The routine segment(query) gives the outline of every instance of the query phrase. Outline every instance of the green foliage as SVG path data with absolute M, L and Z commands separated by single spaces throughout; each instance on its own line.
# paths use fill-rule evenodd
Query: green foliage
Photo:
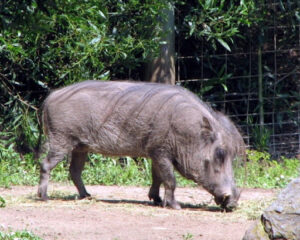
M 252 124 L 259 125 L 259 120 L 256 114 L 262 105 L 253 99 L 258 92 L 258 82 L 256 76 L 258 72 L 258 64 L 262 68 L 265 123 L 274 123 L 275 132 L 288 132 L 289 127 L 284 126 L 285 122 L 294 120 L 297 125 L 297 118 L 293 113 L 299 111 L 299 102 L 298 79 L 296 74 L 298 67 L 297 54 L 284 53 L 284 49 L 291 51 L 299 46 L 299 16 L 300 8 L 299 1 L 294 0 L 284 1 L 259 1 L 210 0 L 194 1 L 182 1 L 182 5 L 177 5 L 178 19 L 177 25 L 179 34 L 177 35 L 179 56 L 179 77 L 181 81 L 194 79 L 191 81 L 186 81 L 184 86 L 203 96 L 203 100 L 211 103 L 218 109 L 222 109 L 230 115 L 238 115 L 238 119 L 241 125 L 247 124 L 251 129 L 250 123 L 242 115 L 249 117 L 253 114 L 254 118 Z M 258 150 L 265 151 L 268 147 L 268 138 L 260 139 L 257 134 L 247 130 L 251 137 L 256 134 L 255 142 L 259 145 Z M 258 47 L 262 49 L 262 60 L 260 65 L 257 56 Z M 279 29 L 280 25 L 280 31 L 275 32 L 270 29 Z M 267 138 L 267 131 L 261 135 Z M 274 112 L 273 119 L 268 114 Z M 228 54 L 229 47 L 232 53 Z M 225 65 L 224 74 L 220 75 L 223 71 Z
M 39 181 L 39 163 L 34 159 L 33 154 L 29 154 L 21 155 L 15 151 L 16 145 L 2 140 L 0 140 L 0 187 L 4 187 L 8 188 L 12 185 L 37 185 Z M 66 171 L 66 162 L 61 162 L 51 173 L 51 179 L 54 181 L 59 182 L 68 181 L 68 171 Z
M 190 240 L 194 239 L 194 236 L 190 233 L 188 233 L 182 236 L 184 240 Z
M 211 79 L 201 88 L 197 94 L 201 99 L 203 95 L 211 90 L 216 86 L 221 86 L 225 93 L 226 92 L 228 91 L 228 86 L 227 88 L 226 81 L 233 75 L 229 73 L 226 73 L 226 65 L 224 64 L 218 72 L 214 69 L 213 65 L 208 59 L 208 63 L 207 63 L 212 70 L 216 76 L 216 78 Z
M 0 15 L 0 106 L 0 117 L 1 125 L 0 130 L 4 129 L 8 130 L 18 143 L 23 142 L 22 152 L 26 153 L 31 152 L 38 140 L 37 135 L 37 109 L 41 104 L 51 88 L 57 87 L 88 79 L 97 79 L 106 80 L 112 78 L 141 78 L 138 72 L 131 76 L 132 70 L 141 67 L 148 57 L 157 55 L 160 44 L 160 31 L 158 15 L 161 9 L 165 6 L 166 2 L 162 1 L 157 2 L 149 1 L 140 2 L 135 0 L 123 1 L 114 0 L 106 1 L 102 0 L 80 1 L 54 1 L 25 0 L 19 1 L 6 0 L 1 2 Z
M 248 160 L 243 167 L 240 165 L 235 168 L 235 176 L 237 184 L 241 187 L 276 188 L 280 188 L 285 187 L 290 180 L 299 176 L 299 170 L 300 164 L 298 159 L 289 159 L 283 158 L 278 161 L 272 160 L 269 153 L 264 152 L 248 151 Z M 121 165 L 117 158 L 106 158 L 100 155 L 92 154 L 83 171 L 83 179 L 86 184 L 119 185 L 132 185 L 149 186 L 151 183 L 151 161 L 147 159 L 138 159 L 138 164 L 132 159 L 128 157 L 125 165 Z M 9 187 L 12 185 L 37 185 L 39 181 L 39 167 L 36 161 L 33 160 L 32 154 L 27 154 L 22 158 L 15 152 L 13 143 L 7 147 L 0 143 L 0 187 Z M 51 173 L 51 180 L 55 182 L 63 182 L 70 181 L 68 170 L 68 162 L 64 161 L 56 166 Z M 182 177 L 176 171 L 177 186 L 196 186 L 195 183 Z M 5 206 L 5 200 L 0 198 L 0 205 Z
M 265 127 L 256 125 L 253 129 L 252 133 L 253 143 L 255 147 L 256 150 L 261 151 L 268 151 L 269 149 L 269 144 L 271 133 L 271 131 Z
M 198 39 L 204 39 L 212 45 L 214 49 L 217 49 L 217 43 L 228 51 L 232 51 L 230 45 L 233 43 L 233 37 L 237 36 L 241 36 L 240 31 L 241 27 L 246 26 L 250 26 L 254 20 L 251 16 L 252 13 L 255 8 L 255 1 L 251 0 L 236 1 L 234 0 L 227 1 L 223 0 L 219 1 L 211 0 L 203 0 L 205 1 L 187 2 L 188 3 L 181 2 L 181 4 L 186 4 L 184 17 L 182 25 L 183 30 L 187 38 L 192 36 Z
M 0 208 L 4 208 L 6 206 L 6 202 L 4 198 L 0 196 Z
M 151 170 L 151 160 L 143 158 L 139 158 L 137 163 L 129 157 L 127 157 L 126 165 L 122 166 L 116 158 L 105 158 L 100 155 L 92 154 L 90 157 L 90 162 L 86 165 L 85 170 L 83 173 L 83 179 L 86 184 L 92 184 L 115 185 L 135 185 L 148 186 L 152 183 Z M 193 182 L 186 179 L 176 173 L 177 182 L 179 186 L 196 186 Z
M 141 68 L 150 56 L 155 56 L 162 43 L 160 38 L 163 34 L 159 25 L 164 17 L 161 10 L 167 6 L 168 1 L 108 0 L 74 1 L 76 0 L 62 1 L 51 0 L 47 1 L 33 0 L 2 0 L 0 14 L 0 131 L 7 131 L 17 144 L 18 151 L 24 153 L 33 152 L 38 140 L 37 110 L 50 89 L 86 79 L 120 79 L 124 78 L 141 79 Z M 247 39 L 248 33 L 260 36 L 259 43 L 267 43 L 267 35 L 264 28 L 276 18 L 277 23 L 292 26 L 287 30 L 292 33 L 279 32 L 281 48 L 288 45 L 292 39 L 298 37 L 299 5 L 296 1 L 279 1 L 276 10 L 267 6 L 268 1 L 242 0 L 194 0 L 188 1 L 176 0 L 176 23 L 177 39 L 191 55 L 207 56 L 213 53 L 219 53 L 237 48 L 253 46 L 254 53 L 259 40 Z M 220 89 L 220 99 L 224 99 L 223 94 L 228 91 L 240 92 L 243 84 L 249 85 L 247 81 L 241 81 L 230 88 L 227 80 L 237 74 L 231 73 L 229 69 L 242 69 L 244 75 L 248 75 L 246 66 L 256 65 L 243 60 L 236 63 L 228 57 L 225 64 L 219 56 L 214 61 L 202 59 L 204 74 L 210 80 L 201 82 L 200 95 L 215 93 Z M 281 101 L 283 94 L 290 99 L 299 99 L 299 92 L 290 90 L 295 86 L 279 80 L 273 92 L 271 87 L 265 88 L 264 96 L 278 97 L 278 109 L 297 108 L 299 104 L 297 100 Z M 271 67 L 264 65 L 266 86 L 271 85 L 276 76 L 271 72 Z M 280 65 L 290 71 L 289 60 Z M 254 81 L 250 81 L 251 89 L 257 88 Z M 278 119 L 281 117 L 279 111 L 275 111 Z M 271 104 L 265 104 L 266 112 Z M 182 41 L 187 39 L 191 41 L 186 44 Z M 247 108 L 239 107 L 233 110 L 238 110 Z M 191 50 L 191 45 L 196 47 Z M 199 57 L 195 59 L 200 62 Z M 263 147 L 258 150 L 267 149 Z
M 38 168 L 36 162 L 33 160 L 32 155 L 28 154 L 21 158 L 19 154 L 13 149 L 14 145 L 12 144 L 6 147 L 0 143 L 0 187 L 8 187 L 12 185 L 36 185 L 39 179 L 38 172 Z
M 21 8 L 8 18 L 10 23 L 1 33 L 1 56 L 8 61 L 7 67 L 13 67 L 6 75 L 10 82 L 23 84 L 31 82 L 37 87 L 44 88 L 48 85 L 52 86 L 65 85 L 75 81 L 87 79 L 106 79 L 110 76 L 114 77 L 141 64 L 149 54 L 154 54 L 159 46 L 159 28 L 157 16 L 164 3 L 152 3 L 148 1 L 144 3 L 133 0 L 125 2 L 113 0 L 107 1 L 67 1 L 59 2 L 49 1 L 54 4 L 47 4 L 39 5 L 37 1 L 26 1 L 28 11 L 23 15 L 24 10 L 17 3 L 15 8 Z M 27 19 L 26 24 L 17 24 L 16 19 L 18 14 Z M 21 78 L 16 65 L 23 67 L 22 73 L 28 75 L 29 79 Z M 4 8 L 10 8 L 10 1 L 4 4 Z
M 300 20 L 299 15 L 299 5 L 294 1 L 282 2 L 284 1 L 279 1 L 280 9 L 276 9 L 274 13 L 272 13 L 273 9 L 268 9 L 267 5 L 271 3 L 270 1 L 254 0 L 209 0 L 187 1 L 181 1 L 176 1 L 180 15 L 179 16 L 179 28 L 186 38 L 195 38 L 207 42 L 206 47 L 212 46 L 215 51 L 220 47 L 222 47 L 228 51 L 231 51 L 231 45 L 233 45 L 237 37 L 240 38 L 244 38 L 245 31 L 256 28 L 256 27 L 260 28 L 262 35 L 258 36 L 262 42 L 264 37 L 263 31 L 269 21 L 274 21 L 270 14 L 278 14 L 278 18 L 281 21 L 290 22 L 292 26 L 296 27 Z
M 270 142 L 271 131 L 267 127 L 259 125 L 260 124 L 255 124 L 253 119 L 250 115 L 248 118 L 248 123 L 249 125 L 253 125 L 251 133 L 251 139 L 253 143 L 254 148 L 258 151 L 262 152 L 266 152 L 269 150 L 270 144 L 269 146 Z
M 16 143 L 16 150 L 21 153 L 34 152 L 39 140 L 39 132 L 38 125 L 36 121 L 37 115 L 33 112 L 29 111 L 29 108 L 20 104 L 12 104 L 12 109 L 7 110 L 7 114 L 3 117 L 2 122 L 3 125 L 8 127 L 7 130 L 0 133 L 0 139 L 9 139 L 8 143 Z M 1 124 L 1 118 L 0 121 Z
M 244 187 L 275 188 L 281 188 L 287 185 L 290 180 L 299 176 L 299 169 L 300 165 L 298 159 L 289 159 L 283 158 L 278 161 L 272 160 L 269 153 L 264 152 L 248 151 L 248 160 L 244 166 L 240 166 L 235 167 L 235 173 L 237 184 Z M 83 172 L 83 179 L 86 184 L 121 185 L 136 185 L 149 186 L 151 183 L 151 161 L 143 158 L 138 159 L 138 164 L 132 159 L 128 157 L 125 166 L 120 164 L 117 158 L 106 158 L 100 155 L 92 154 Z M 23 157 L 14 150 L 15 145 L 12 143 L 8 144 L 2 140 L 0 143 L 0 187 L 9 187 L 12 185 L 37 185 L 39 181 L 39 166 L 33 158 L 33 154 L 27 154 Z M 51 180 L 57 182 L 64 182 L 69 181 L 68 162 L 64 161 L 56 166 L 51 173 Z M 196 186 L 195 183 L 182 177 L 176 172 L 178 186 Z M 5 206 L 5 202 L 0 199 L 1 205 Z
M 119 163 L 118 158 L 106 158 L 100 155 L 94 154 L 90 155 L 90 161 L 87 162 L 83 174 L 84 183 L 93 185 L 97 184 L 108 185 L 134 185 L 149 186 L 151 183 L 151 160 L 140 158 L 137 165 L 132 158 L 127 157 L 127 162 L 125 166 L 123 166 Z M 9 187 L 12 185 L 37 185 L 39 181 L 39 164 L 34 159 L 32 154 L 27 154 L 23 156 L 16 152 L 14 143 L 7 145 L 3 144 L 4 141 L 0 141 L 0 187 Z M 68 169 L 68 161 L 63 161 L 56 166 L 51 172 L 51 181 L 58 182 L 63 182 L 70 181 Z M 176 173 L 179 186 L 194 186 L 195 184 Z
M 94 154 L 90 156 L 90 162 L 86 165 L 85 169 L 86 169 L 83 173 L 83 178 L 86 184 L 92 184 L 115 185 L 150 185 L 151 179 L 151 171 L 150 162 L 145 159 L 139 159 L 139 165 L 136 164 L 135 161 L 130 158 L 127 158 L 127 163 L 124 167 L 119 164 L 117 159 L 109 158 L 105 158 L 100 155 Z
M 8 232 L 8 233 L 0 231 L 0 239 L 5 240 L 15 240 L 19 239 L 26 240 L 41 240 L 43 239 L 39 237 L 28 231 L 24 230 L 25 231 Z
M 283 158 L 278 161 L 272 160 L 270 154 L 265 152 L 260 152 L 252 150 L 248 152 L 248 161 L 244 164 L 246 165 L 235 169 L 235 175 L 237 183 L 239 186 L 259 188 L 282 188 L 286 186 L 292 179 L 298 177 L 300 172 L 299 173 L 300 161 L 297 159 L 291 159 Z

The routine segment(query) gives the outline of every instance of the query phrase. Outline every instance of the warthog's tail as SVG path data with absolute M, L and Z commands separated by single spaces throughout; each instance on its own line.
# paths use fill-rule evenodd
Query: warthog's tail
M 38 161 L 42 153 L 45 152 L 45 146 L 44 148 L 45 142 L 44 140 L 43 142 L 43 134 L 46 135 L 48 134 L 47 123 L 47 116 L 45 116 L 45 110 L 44 112 L 45 105 L 45 101 L 42 106 L 38 109 L 37 113 L 37 117 L 38 127 L 39 133 L 37 143 L 33 150 L 34 150 L 34 159 Z

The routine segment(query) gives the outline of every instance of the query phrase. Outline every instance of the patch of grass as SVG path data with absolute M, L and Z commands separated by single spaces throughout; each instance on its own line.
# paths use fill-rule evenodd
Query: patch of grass
M 33 158 L 33 154 L 19 155 L 14 149 L 16 144 L 8 144 L 2 140 L 0 140 L 0 187 L 8 188 L 13 185 L 37 185 L 39 181 L 39 163 Z M 68 181 L 68 172 L 65 168 L 67 164 L 66 162 L 62 162 L 56 166 L 51 173 L 51 180 L 59 182 Z
M 20 240 L 18 239 L 27 240 L 41 240 L 43 239 L 35 235 L 28 231 L 24 230 L 25 231 L 8 232 L 1 232 L 0 230 L 0 239 L 3 240 Z
M 92 184 L 115 185 L 127 185 L 148 186 L 152 183 L 151 171 L 151 160 L 143 158 L 139 158 L 137 164 L 132 158 L 128 157 L 124 166 L 120 165 L 117 158 L 106 158 L 100 155 L 92 154 L 90 157 L 90 162 L 86 164 L 85 170 L 83 173 L 83 178 L 86 184 Z M 176 175 L 178 186 L 195 186 L 196 184 L 191 181 L 181 177 L 176 171 Z
M 131 158 L 127 157 L 124 164 L 120 164 L 119 158 L 110 158 L 97 154 L 91 154 L 83 172 L 83 179 L 86 184 L 94 185 L 98 184 L 105 185 L 125 185 L 148 186 L 151 184 L 151 160 L 143 158 L 139 158 L 137 162 Z M 272 160 L 269 154 L 255 151 L 248 151 L 248 160 L 243 166 L 235 167 L 235 176 L 238 187 L 265 188 L 281 188 L 286 186 L 291 180 L 299 175 L 299 168 L 300 164 L 298 159 L 289 159 L 283 158 L 278 161 Z M 4 144 L 0 139 L 0 187 L 9 187 L 12 185 L 37 185 L 39 181 L 39 163 L 34 159 L 32 154 L 28 154 L 21 157 L 14 149 L 14 144 Z M 69 164 L 68 161 L 63 161 L 54 168 L 51 173 L 51 181 L 58 182 L 69 182 L 70 180 L 68 169 Z M 194 182 L 186 179 L 175 172 L 178 186 L 197 186 Z
M 299 173 L 300 161 L 297 159 L 292 159 L 282 158 L 276 161 L 271 159 L 271 157 L 269 153 L 251 150 L 247 152 L 248 160 L 244 166 L 235 167 L 235 175 L 236 181 L 238 186 L 244 187 L 259 188 L 282 188 L 286 186 L 291 180 L 298 177 Z
M 246 218 L 248 220 L 256 220 L 262 213 L 266 208 L 270 206 L 270 205 L 274 199 L 273 198 L 269 198 L 267 199 L 255 200 L 241 201 L 238 208 L 234 213 L 235 215 Z
M 37 176 L 38 168 L 37 163 L 33 159 L 31 154 L 26 155 L 22 159 L 19 154 L 14 151 L 14 145 L 12 144 L 8 146 L 3 146 L 0 141 L 0 187 L 8 187 L 12 185 L 35 185 L 38 181 L 38 174 Z
M 184 240 L 190 240 L 194 239 L 193 235 L 190 233 L 188 233 L 182 236 Z
M 6 202 L 4 198 L 0 196 L 0 208 L 2 208 L 6 207 Z
M 86 164 L 85 169 L 83 173 L 83 178 L 86 184 L 92 184 L 115 185 L 149 185 L 151 181 L 151 174 L 150 176 L 151 169 L 150 162 L 145 159 L 139 159 L 137 165 L 134 160 L 128 157 L 126 162 L 123 166 L 118 162 L 118 158 L 106 158 L 100 155 L 92 154 L 90 156 L 90 161 Z

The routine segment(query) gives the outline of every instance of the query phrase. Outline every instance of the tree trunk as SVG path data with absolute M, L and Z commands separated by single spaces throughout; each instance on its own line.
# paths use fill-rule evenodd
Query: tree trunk
M 145 81 L 156 82 L 160 83 L 175 84 L 175 43 L 174 20 L 174 7 L 172 3 L 169 3 L 169 8 L 162 10 L 162 15 L 166 17 L 162 23 L 163 27 L 163 31 L 166 35 L 162 39 L 163 44 L 161 46 L 160 52 L 160 56 L 152 60 L 147 64 L 146 68 L 145 77 Z

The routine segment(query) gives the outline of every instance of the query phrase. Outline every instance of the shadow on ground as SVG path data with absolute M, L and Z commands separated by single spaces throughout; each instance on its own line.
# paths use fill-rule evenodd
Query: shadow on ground
M 115 200 L 109 199 L 96 199 L 97 202 L 103 202 L 111 204 L 121 204 L 119 203 L 126 204 L 132 204 L 148 206 L 156 207 L 160 207 L 159 205 L 155 205 L 152 201 L 143 201 L 137 200 L 119 199 L 113 199 Z M 194 204 L 184 203 L 180 203 L 182 209 L 193 210 L 200 210 L 214 212 L 219 212 L 223 211 L 220 207 L 208 205 L 209 204 Z
M 131 204 L 147 206 L 156 207 L 160 207 L 160 205 L 156 205 L 151 201 L 132 200 L 128 199 L 98 199 L 94 197 L 87 197 L 89 198 L 80 199 L 78 195 L 77 194 L 65 195 L 59 193 L 55 193 L 50 195 L 48 199 L 49 201 L 54 200 L 63 201 L 90 200 L 94 200 L 97 202 L 101 202 L 111 204 Z M 181 206 L 182 209 L 191 210 L 191 211 L 195 210 L 199 211 L 199 210 L 203 211 L 216 212 L 221 212 L 224 210 L 223 209 L 219 207 L 214 205 L 210 205 L 206 203 L 195 204 L 185 203 L 179 202 Z M 35 196 L 30 196 L 29 199 L 38 201 L 42 201 L 42 200 Z

